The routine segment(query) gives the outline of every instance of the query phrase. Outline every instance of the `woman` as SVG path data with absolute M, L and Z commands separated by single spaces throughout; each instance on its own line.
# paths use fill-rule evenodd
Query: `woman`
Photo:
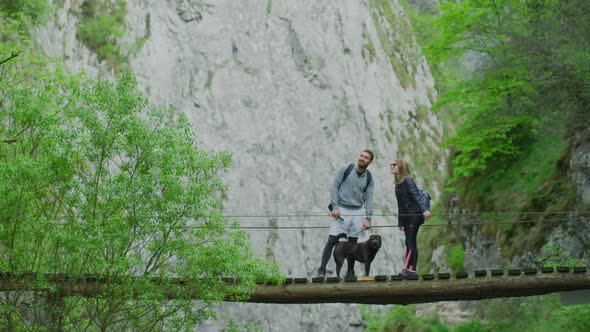
M 418 191 L 416 184 L 410 176 L 410 171 L 407 164 L 404 160 L 398 159 L 393 162 L 390 166 L 391 173 L 394 175 L 395 187 L 395 193 L 398 204 L 398 228 L 405 233 L 406 255 L 404 267 L 400 275 L 404 276 L 411 275 L 415 275 L 418 261 L 417 235 L 420 225 L 424 224 L 425 218 L 430 218 L 431 214 L 426 208 L 424 200 Z

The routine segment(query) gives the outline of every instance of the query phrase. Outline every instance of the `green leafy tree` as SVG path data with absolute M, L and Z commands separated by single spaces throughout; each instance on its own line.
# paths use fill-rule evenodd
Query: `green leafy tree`
M 473 74 L 448 92 L 438 101 L 438 106 L 451 103 L 458 108 L 464 121 L 457 132 L 445 142 L 445 146 L 454 148 L 452 185 L 460 179 L 476 176 L 484 172 L 498 172 L 506 169 L 510 162 L 517 158 L 536 133 L 539 123 L 530 111 L 531 95 L 536 92 L 531 84 L 532 77 L 527 68 L 511 47 L 510 42 L 514 35 L 527 34 L 527 28 L 521 23 L 524 15 L 522 7 L 511 1 L 491 1 L 469 0 L 460 2 L 446 1 L 441 5 L 442 14 L 436 22 L 441 31 L 439 36 L 430 43 L 428 52 L 435 61 L 445 61 L 451 57 L 459 57 L 469 54 L 477 54 L 483 61 Z M 456 189 L 450 185 L 449 190 Z
M 38 24 L 43 22 L 47 18 L 47 14 L 49 9 L 49 5 L 47 0 L 4 0 L 0 2 L 0 12 L 4 13 L 8 17 L 16 18 L 20 16 L 24 16 L 29 18 L 32 24 Z
M 417 314 L 414 305 L 402 306 L 395 306 L 384 313 L 380 311 L 369 312 L 365 307 L 361 307 L 361 313 L 365 319 L 366 331 L 431 331 L 476 332 L 507 331 L 523 330 L 539 332 L 568 331 L 587 331 L 590 325 L 590 305 L 582 305 L 562 306 L 559 301 L 559 294 L 517 298 L 495 299 L 469 302 L 469 307 L 473 313 L 468 321 L 450 324 L 443 322 L 437 314 Z
M 590 138 L 590 113 L 588 109 L 590 105 L 590 73 L 587 69 L 590 65 L 590 2 L 582 0 L 571 0 L 567 1 L 551 0 L 528 1 L 527 10 L 529 17 L 527 23 L 530 27 L 531 34 L 515 37 L 512 44 L 522 58 L 527 59 L 527 64 L 535 79 L 534 83 L 539 92 L 534 101 L 540 118 L 545 119 L 552 123 L 560 123 L 559 118 L 565 125 L 558 126 L 565 131 L 561 136 L 565 138 L 574 146 Z
M 124 35 L 125 19 L 127 5 L 125 0 L 110 1 L 94 0 L 87 0 L 82 2 L 77 13 L 80 20 L 76 33 L 77 38 L 85 44 L 89 49 L 97 54 L 99 60 L 105 61 L 109 67 L 119 70 L 121 65 L 125 62 L 118 40 Z
M 589 120 L 587 109 L 590 102 L 589 76 L 587 70 L 580 70 L 590 65 L 590 29 L 586 23 L 590 17 L 590 6 L 587 1 L 579 0 L 566 1 L 542 0 L 525 2 L 501 0 L 488 1 L 478 0 L 461 1 L 442 1 L 441 13 L 435 22 L 440 31 L 434 36 L 427 49 L 430 60 L 437 62 L 444 62 L 467 55 L 476 55 L 481 61 L 472 73 L 443 95 L 436 106 L 451 105 L 459 109 L 463 121 L 458 131 L 445 142 L 445 146 L 454 148 L 453 171 L 448 190 L 455 190 L 459 180 L 470 179 L 486 173 L 502 174 L 516 160 L 523 158 L 529 151 L 528 146 L 540 139 L 540 135 L 560 135 L 561 123 L 567 123 L 569 135 L 579 142 L 590 136 L 587 124 Z
M 414 331 L 427 332 L 446 332 L 452 330 L 444 324 L 437 315 L 426 317 L 416 317 L 416 306 L 410 305 L 406 306 L 396 305 L 384 313 L 378 311 L 370 313 L 365 307 L 361 307 L 361 313 L 366 322 L 366 331 L 377 332 L 401 331 L 406 332 Z
M 68 74 L 54 64 L 49 70 L 26 42 L 13 37 L 11 47 L 1 50 L 0 59 L 8 59 L 1 66 L 6 75 L 0 82 L 0 271 L 15 273 L 35 273 L 26 283 L 31 287 L 50 287 L 48 292 L 15 291 L 2 293 L 0 297 L 0 325 L 3 330 L 31 329 L 36 330 L 154 330 L 191 329 L 216 315 L 214 304 L 228 297 L 246 299 L 258 280 L 282 281 L 278 267 L 254 258 L 246 233 L 235 228 L 238 224 L 221 216 L 222 196 L 226 189 L 218 177 L 219 172 L 228 170 L 231 156 L 224 154 L 212 155 L 198 149 L 188 120 L 172 110 L 148 107 L 146 98 L 139 90 L 134 76 L 126 71 L 116 81 L 94 80 Z M 59 294 L 44 278 L 44 273 L 63 274 L 75 281 L 83 280 L 88 275 L 100 276 L 106 283 L 100 294 L 91 298 Z M 173 278 L 181 278 L 195 291 L 191 295 Z M 227 283 L 222 277 L 236 278 L 239 283 Z M 158 277 L 159 285 L 150 281 Z

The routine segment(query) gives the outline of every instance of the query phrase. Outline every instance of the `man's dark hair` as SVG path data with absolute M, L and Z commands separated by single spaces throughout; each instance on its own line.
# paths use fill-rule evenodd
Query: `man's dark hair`
M 365 152 L 368 153 L 371 157 L 371 161 L 373 161 L 374 157 L 374 155 L 373 151 L 369 150 L 370 149 L 366 149 L 361 152 Z

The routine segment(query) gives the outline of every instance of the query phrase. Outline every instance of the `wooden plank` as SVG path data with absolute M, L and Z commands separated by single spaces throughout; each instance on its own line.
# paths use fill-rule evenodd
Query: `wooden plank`
M 358 276 L 357 278 L 356 276 L 356 281 L 375 281 L 375 278 L 370 276 Z
M 374 277 L 375 279 L 375 281 L 386 281 L 388 280 L 388 276 L 386 275 L 379 275 Z
M 308 284 L 304 286 L 292 285 L 274 287 L 264 286 L 259 287 L 251 296 L 249 301 L 259 303 L 353 303 L 376 304 L 404 304 L 423 303 L 443 301 L 478 300 L 493 298 L 529 296 L 585 289 L 590 289 L 590 273 L 554 273 L 546 274 L 509 276 L 511 275 L 462 278 L 451 278 L 447 280 L 388 281 L 374 282 L 349 282 L 314 284 Z

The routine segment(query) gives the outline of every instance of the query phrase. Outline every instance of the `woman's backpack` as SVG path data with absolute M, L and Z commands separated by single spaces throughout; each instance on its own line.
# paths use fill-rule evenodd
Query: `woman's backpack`
M 430 210 L 431 202 L 431 197 L 428 192 L 427 192 L 422 189 L 418 189 L 419 192 L 423 199 L 426 210 Z

